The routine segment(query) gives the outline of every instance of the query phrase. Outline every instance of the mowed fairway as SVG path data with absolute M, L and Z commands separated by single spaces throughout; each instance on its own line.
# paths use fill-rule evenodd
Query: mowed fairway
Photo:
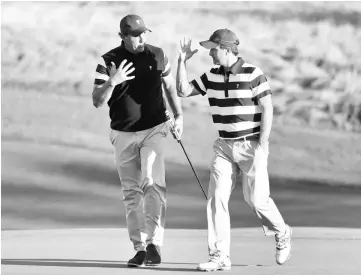
M 168 207 L 164 246 L 162 250 L 163 264 L 155 268 L 146 267 L 135 269 L 126 268 L 126 262 L 134 253 L 125 226 L 124 208 L 121 202 L 120 185 L 113 165 L 111 153 L 58 145 L 42 144 L 26 141 L 2 141 L 2 274 L 11 275 L 50 275 L 71 274 L 84 275 L 101 274 L 105 275 L 120 274 L 194 274 L 199 262 L 207 261 L 206 202 L 189 166 L 174 158 L 167 160 Z M 310 181 L 280 179 L 271 177 L 272 195 L 285 218 L 293 227 L 293 250 L 291 260 L 284 266 L 278 266 L 274 259 L 275 239 L 265 237 L 253 212 L 244 202 L 240 194 L 240 182 L 236 187 L 230 200 L 230 210 L 232 218 L 232 235 L 231 254 L 233 266 L 226 274 L 271 275 L 338 274 L 360 275 L 359 248 L 361 244 L 360 196 L 361 192 L 358 188 L 326 186 Z M 197 165 L 196 169 L 205 188 L 208 186 L 208 170 Z M 168 139 L 168 148 L 177 146 L 172 139 Z
M 124 208 L 121 201 L 120 185 L 111 152 L 102 152 L 58 145 L 38 144 L 26 141 L 3 141 L 2 146 L 2 229 L 32 229 L 94 227 L 125 227 Z M 344 188 L 321 185 L 311 181 L 271 177 L 271 193 L 287 222 L 295 226 L 328 227 L 361 228 L 360 210 L 361 204 L 359 188 Z M 168 188 L 167 228 L 206 228 L 206 201 L 189 165 L 168 159 L 166 176 Z M 254 214 L 244 201 L 241 192 L 241 185 L 239 181 L 230 199 L 230 209 L 233 227 L 258 227 L 259 223 Z M 195 166 L 205 190 L 207 190 L 209 174 L 205 167 Z M 168 139 L 169 147 L 178 146 L 172 139 Z

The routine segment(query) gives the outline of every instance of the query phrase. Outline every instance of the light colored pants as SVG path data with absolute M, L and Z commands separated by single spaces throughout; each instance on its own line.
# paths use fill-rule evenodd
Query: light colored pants
M 281 215 L 274 202 L 270 197 L 270 189 L 267 169 L 268 149 L 260 148 L 257 141 L 241 140 L 229 140 L 219 139 L 214 142 L 213 148 L 214 150 L 214 156 L 211 165 L 211 171 L 209 188 L 208 193 L 207 216 L 208 226 L 208 242 L 210 255 L 216 253 L 223 257 L 230 256 L 230 218 L 228 204 L 231 193 L 235 185 L 237 175 L 242 172 L 243 193 L 245 200 L 253 209 L 261 221 L 265 235 L 283 234 L 287 228 Z
M 145 251 L 146 245 L 150 243 L 161 246 L 163 245 L 166 204 L 166 188 L 165 177 L 164 156 L 163 152 L 165 139 L 168 133 L 168 127 L 165 122 L 150 129 L 136 132 L 124 132 L 111 130 L 110 139 L 114 148 L 114 157 L 120 180 L 123 202 L 126 209 L 126 218 L 129 235 L 136 251 Z

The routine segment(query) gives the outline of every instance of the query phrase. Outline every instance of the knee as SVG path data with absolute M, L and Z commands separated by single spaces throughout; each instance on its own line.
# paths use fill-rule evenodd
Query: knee
M 129 208 L 134 209 L 142 208 L 143 200 L 142 201 L 143 193 L 140 189 L 136 189 L 138 190 L 123 190 L 123 202 L 126 208 L 129 209 Z
M 267 203 L 267 198 L 259 198 L 251 197 L 251 199 L 250 197 L 248 201 L 247 199 L 247 202 L 252 208 L 257 210 L 258 209 L 263 209 Z
M 144 192 L 147 188 L 152 187 L 157 188 L 156 186 L 164 187 L 165 188 L 166 186 L 164 177 L 156 175 L 152 176 L 145 176 L 142 180 L 141 188 Z
M 213 206 L 214 208 L 223 209 L 227 210 L 228 208 L 229 194 L 225 193 L 226 192 L 221 192 L 216 189 L 211 195 L 210 197 L 209 195 L 210 203 L 214 205 Z
M 151 185 L 147 185 L 147 186 L 144 190 L 144 195 L 145 203 L 149 203 L 151 201 L 159 201 L 160 203 L 165 205 L 166 201 L 167 191 L 165 187 L 160 186 L 155 183 Z
M 148 189 L 152 187 L 153 187 L 154 183 L 154 181 L 152 177 L 144 177 L 142 181 L 141 189 L 142 189 L 144 193 L 147 189 Z

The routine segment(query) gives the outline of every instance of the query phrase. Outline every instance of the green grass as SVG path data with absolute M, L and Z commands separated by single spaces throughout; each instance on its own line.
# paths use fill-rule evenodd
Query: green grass
M 55 144 L 64 146 L 85 148 L 93 151 L 113 153 L 109 140 L 109 120 L 107 107 L 97 109 L 92 106 L 90 93 L 88 97 L 48 94 L 30 90 L 26 91 L 8 90 L 2 90 L 2 140 L 26 140 L 41 144 Z M 276 119 L 272 130 L 269 165 L 270 174 L 277 177 L 313 180 L 332 185 L 360 185 L 361 173 L 361 137 L 355 133 L 344 133 L 332 130 L 319 131 L 305 126 L 298 127 Z M 185 128 L 183 138 L 184 145 L 192 161 L 196 167 L 208 168 L 209 163 L 213 154 L 212 149 L 213 142 L 217 137 L 216 131 L 212 124 L 210 115 L 205 112 L 200 112 L 194 108 L 187 108 L 185 112 Z M 173 139 L 169 136 L 167 144 L 167 159 L 177 163 L 187 164 L 187 160 L 180 148 Z M 3 104 L 7 102 L 12 102 L 12 104 Z M 198 99 L 203 100 L 199 95 Z

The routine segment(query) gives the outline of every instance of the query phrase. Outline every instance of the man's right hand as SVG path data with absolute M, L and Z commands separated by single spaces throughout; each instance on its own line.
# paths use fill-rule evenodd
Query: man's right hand
M 127 80 L 129 80 L 135 78 L 135 76 L 127 76 L 131 73 L 136 69 L 134 67 L 130 68 L 133 64 L 132 62 L 128 63 L 125 67 L 125 65 L 127 61 L 128 60 L 124 59 L 119 66 L 117 70 L 115 63 L 114 65 L 114 62 L 111 62 L 111 66 L 109 82 L 110 82 L 111 86 L 115 86 Z
M 192 57 L 197 51 L 198 53 L 198 49 L 192 51 L 191 48 L 191 42 L 192 42 L 191 38 L 185 38 L 184 36 L 183 40 L 180 41 L 180 50 L 178 50 L 180 55 L 179 57 L 179 61 L 185 62 L 186 61 Z

